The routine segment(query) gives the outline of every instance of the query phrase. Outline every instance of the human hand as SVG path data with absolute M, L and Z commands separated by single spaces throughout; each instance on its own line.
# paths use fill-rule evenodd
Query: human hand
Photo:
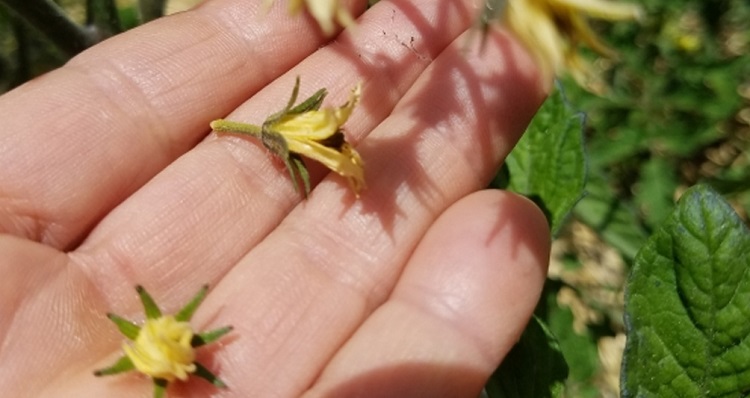
M 109 311 L 130 319 L 142 319 L 142 310 L 132 286 L 142 283 L 166 312 L 177 310 L 205 282 L 213 288 L 192 321 L 198 331 L 230 324 L 236 329 L 219 343 L 200 350 L 198 360 L 230 386 L 222 391 L 197 378 L 170 386 L 170 396 L 305 397 L 474 397 L 519 336 L 538 299 L 548 260 L 549 236 L 544 216 L 529 201 L 502 191 L 482 191 L 540 103 L 544 90 L 526 54 L 503 32 L 491 31 L 480 53 L 478 36 L 468 34 L 476 12 L 468 2 L 423 0 L 381 2 L 360 18 L 355 29 L 326 44 L 313 20 L 288 17 L 281 1 L 266 15 L 253 0 L 212 0 L 191 11 L 162 19 L 96 45 L 61 68 L 0 97 L 3 127 L 0 137 L 0 389 L 8 397 L 150 396 L 152 384 L 136 373 L 96 379 L 91 371 L 110 365 L 119 355 L 123 337 L 104 315 Z M 324 86 L 331 92 L 326 104 L 341 104 L 355 83 L 363 82 L 362 102 L 344 127 L 364 159 L 367 188 L 357 200 L 340 176 L 312 166 L 313 194 L 302 202 L 282 165 L 255 140 L 209 133 L 209 121 L 220 117 L 257 123 L 284 104 L 297 76 L 302 76 L 301 98 Z M 364 10 L 364 1 L 351 5 L 355 16 Z

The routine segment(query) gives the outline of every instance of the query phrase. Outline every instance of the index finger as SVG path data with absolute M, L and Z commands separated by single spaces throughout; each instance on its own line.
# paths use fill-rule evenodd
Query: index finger
M 266 14 L 259 1 L 235 0 L 209 0 L 194 10 L 161 19 L 108 40 L 79 55 L 63 67 L 0 97 L 0 114 L 5 115 L 0 142 L 0 231 L 38 241 L 63 249 L 73 247 L 99 219 L 163 168 L 194 145 L 209 131 L 208 121 L 224 115 L 320 46 L 325 40 L 318 27 L 305 18 L 288 18 L 284 4 L 279 4 Z M 278 51 L 278 41 L 290 42 L 282 53 Z M 356 0 L 360 11 L 365 2 Z

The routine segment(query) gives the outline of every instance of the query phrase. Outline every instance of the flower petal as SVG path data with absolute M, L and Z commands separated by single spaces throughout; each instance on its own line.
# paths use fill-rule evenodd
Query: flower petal
M 163 379 L 169 381 L 176 379 L 187 380 L 189 373 L 194 372 L 196 368 L 194 363 L 195 355 L 191 342 L 193 337 L 193 331 L 188 323 L 176 321 L 173 316 L 165 316 L 155 319 L 148 319 L 141 329 L 137 339 L 132 344 L 124 343 L 123 350 L 138 371 L 157 379 Z
M 344 143 L 339 150 L 322 145 L 318 142 L 312 141 L 288 140 L 289 150 L 292 152 L 298 153 L 321 163 L 333 171 L 342 176 L 347 178 L 352 189 L 357 195 L 365 187 L 363 163 L 358 153 L 348 143 Z
M 549 0 L 553 6 L 571 10 L 599 19 L 614 21 L 640 19 L 642 15 L 642 9 L 638 5 L 626 3 L 621 3 L 612 1 L 596 0 Z

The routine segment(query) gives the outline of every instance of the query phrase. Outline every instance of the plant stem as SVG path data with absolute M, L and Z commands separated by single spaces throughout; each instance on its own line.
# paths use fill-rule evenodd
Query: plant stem
M 59 49 L 69 57 L 76 55 L 96 42 L 96 36 L 71 20 L 59 6 L 51 0 L 0 0 L 25 21 L 41 32 Z
M 117 8 L 115 4 L 114 0 L 87 0 L 86 5 L 86 9 L 87 25 L 96 27 L 99 33 L 102 38 L 112 36 L 121 32 L 122 30 Z
M 142 23 L 145 23 L 163 16 L 165 8 L 165 0 L 139 0 L 138 3 L 139 5 Z

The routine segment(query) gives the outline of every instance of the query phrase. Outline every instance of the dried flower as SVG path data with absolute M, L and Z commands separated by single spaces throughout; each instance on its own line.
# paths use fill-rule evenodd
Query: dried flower
M 123 344 L 124 355 L 113 366 L 93 372 L 97 376 L 112 375 L 128 371 L 135 370 L 152 378 L 154 382 L 154 398 L 164 397 L 168 383 L 178 379 L 185 382 L 191 373 L 205 379 L 219 388 L 223 388 L 227 385 L 199 363 L 195 362 L 195 348 L 215 341 L 232 330 L 231 325 L 211 331 L 195 334 L 188 321 L 205 297 L 209 286 L 203 286 L 193 299 L 175 315 L 162 315 L 161 311 L 147 292 L 142 286 L 137 286 L 136 290 L 143 304 L 147 318 L 143 326 L 139 326 L 114 314 L 106 314 L 130 341 Z
M 559 75 L 566 70 L 583 86 L 593 77 L 590 65 L 578 55 L 578 45 L 583 44 L 603 56 L 614 57 L 614 52 L 601 42 L 589 26 L 587 18 L 591 17 L 613 21 L 635 19 L 640 17 L 641 9 L 636 5 L 603 0 L 508 0 L 503 17 L 504 22 L 535 57 L 539 63 L 543 73 L 548 76 Z
M 290 174 L 296 190 L 298 187 L 297 177 L 302 178 L 305 196 L 310 193 L 309 174 L 299 155 L 303 155 L 319 162 L 340 175 L 347 178 L 352 189 L 357 196 L 365 187 L 363 163 L 358 153 L 346 140 L 341 127 L 349 118 L 361 95 L 361 85 L 357 85 L 352 91 L 349 99 L 342 107 L 319 109 L 327 93 L 325 89 L 320 90 L 298 105 L 293 105 L 297 98 L 300 82 L 298 77 L 291 97 L 285 108 L 266 119 L 262 126 L 224 120 L 214 120 L 210 126 L 218 133 L 235 133 L 249 135 L 259 138 L 265 147 L 283 160 Z
M 344 27 L 348 27 L 354 25 L 354 19 L 347 9 L 343 7 L 340 0 L 289 0 L 288 6 L 288 10 L 291 15 L 295 15 L 299 13 L 304 6 L 318 23 L 321 29 L 327 36 L 331 36 L 335 31 L 335 22 Z M 269 7 L 273 2 L 273 0 L 266 0 L 266 6 Z

